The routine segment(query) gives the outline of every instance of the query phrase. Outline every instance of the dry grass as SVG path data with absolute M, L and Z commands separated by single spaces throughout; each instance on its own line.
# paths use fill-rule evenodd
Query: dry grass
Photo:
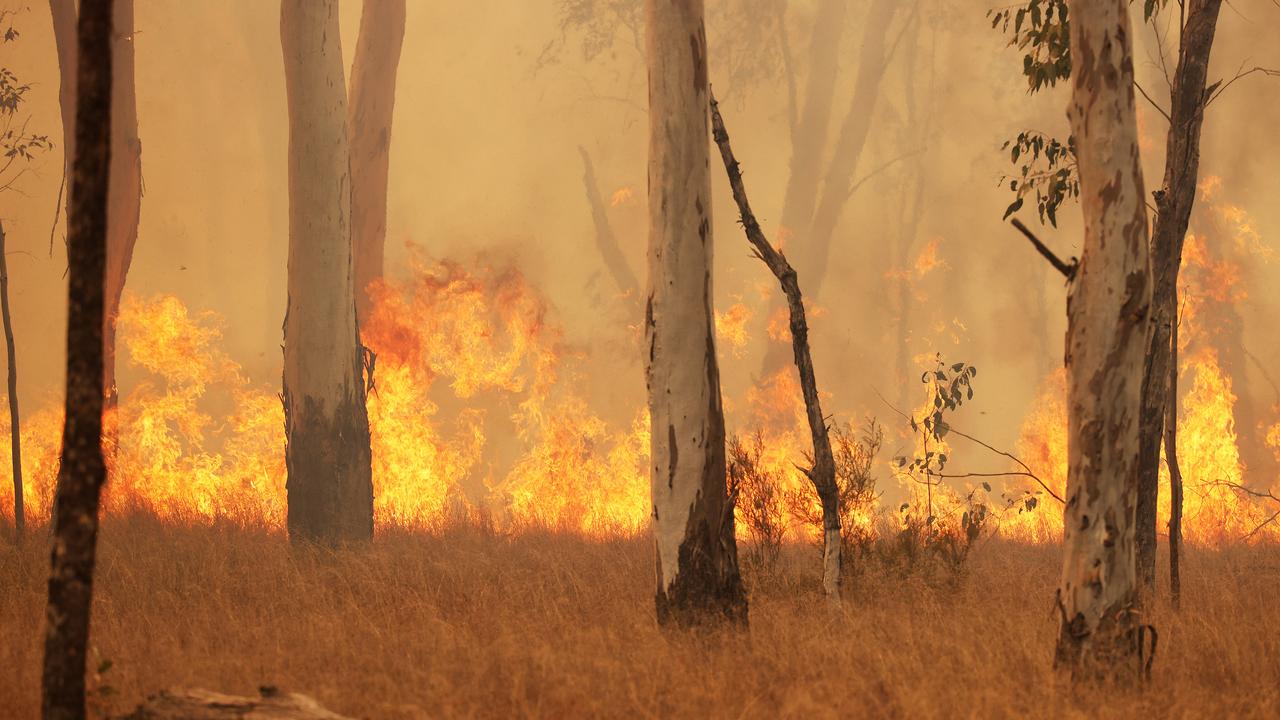
M 851 579 L 845 611 L 831 618 L 816 592 L 815 562 L 807 548 L 788 548 L 774 576 L 754 579 L 749 634 L 665 635 L 654 626 L 651 596 L 652 552 L 644 539 L 595 542 L 564 534 L 531 531 L 510 537 L 461 526 L 431 534 L 385 533 L 370 547 L 336 553 L 292 552 L 282 535 L 232 527 L 173 527 L 136 517 L 108 522 L 103 539 L 91 659 L 114 663 L 93 685 L 112 687 L 99 709 L 122 711 L 165 686 L 195 686 L 251 695 L 261 683 L 312 693 L 334 710 L 362 717 L 836 717 L 1280 717 L 1280 638 L 1274 622 L 1280 576 L 1280 549 L 1271 547 L 1189 552 L 1182 615 L 1157 607 L 1153 617 L 1162 632 L 1154 679 L 1143 691 L 1075 690 L 1055 682 L 1049 665 L 1054 626 L 1050 600 L 1058 563 L 1057 549 L 991 542 L 978 548 L 960 580 L 873 567 Z M 0 715 L 36 718 L 47 547 L 31 540 L 23 550 L 0 549 Z

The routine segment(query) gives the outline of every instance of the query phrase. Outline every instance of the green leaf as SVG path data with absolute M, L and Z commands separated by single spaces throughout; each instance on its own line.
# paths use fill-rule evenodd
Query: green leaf
M 1002 221 L 1007 219 L 1014 213 L 1021 209 L 1025 199 L 1019 196 L 1015 201 L 1008 206 L 1002 218 Z

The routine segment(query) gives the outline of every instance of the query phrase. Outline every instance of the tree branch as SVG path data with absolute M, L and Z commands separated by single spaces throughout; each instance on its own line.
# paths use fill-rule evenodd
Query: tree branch
M 1057 270 L 1069 281 L 1072 280 L 1078 267 L 1078 261 L 1074 257 L 1070 263 L 1063 261 L 1057 256 L 1023 223 L 1016 217 L 1011 220 L 1011 224 L 1023 234 L 1033 245 L 1038 252 Z

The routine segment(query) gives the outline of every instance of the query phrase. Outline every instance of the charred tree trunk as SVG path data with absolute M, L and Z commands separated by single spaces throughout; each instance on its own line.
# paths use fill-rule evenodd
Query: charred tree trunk
M 1134 526 L 1138 470 L 1139 414 L 1151 297 L 1148 256 L 1148 237 L 1134 100 L 1131 36 L 1127 0 L 1074 0 L 1071 5 L 1070 48 L 1074 66 L 1068 115 L 1077 146 L 1085 234 L 1080 263 L 1070 283 L 1065 363 L 1068 371 L 1068 434 L 1069 462 L 1064 525 L 1064 561 L 1058 599 L 1061 622 L 1054 664 L 1077 677 L 1118 675 L 1127 662 L 1138 657 L 1137 587 Z
M 714 138 L 721 154 L 746 236 L 756 253 L 778 280 L 788 304 L 792 347 L 804 399 L 814 452 L 813 467 L 803 471 L 813 484 L 821 502 L 824 533 L 824 562 L 823 585 L 827 597 L 838 603 L 841 583 L 841 526 L 838 487 L 835 480 L 835 464 L 825 418 L 822 412 L 808 339 L 808 330 L 804 306 L 796 272 L 782 253 L 776 250 L 765 237 L 749 205 L 739 165 L 734 156 L 727 131 L 713 95 L 710 104 Z
M 370 438 L 363 374 L 363 353 L 357 331 L 349 217 L 351 194 L 346 126 L 346 98 L 336 0 L 284 0 L 280 14 L 289 120 L 289 199 L 288 306 L 284 324 L 283 400 L 286 420 L 286 443 L 288 526 L 292 538 L 338 543 L 370 538 L 373 530 Z
M 14 496 L 14 515 L 16 541 L 21 542 L 24 534 L 25 520 L 21 455 L 21 440 L 20 417 L 17 393 L 16 353 L 10 308 L 6 248 L 6 237 L 2 223 L 0 223 L 0 314 L 2 312 L 7 354 L 7 369 L 8 397 L 11 431 L 11 453 Z
M 351 209 L 357 318 L 364 319 L 369 316 L 371 299 L 368 294 L 368 285 L 383 275 L 387 209 L 389 158 L 397 73 L 405 33 L 406 0 L 364 0 L 359 34 L 352 72 L 348 126 L 350 134 Z
M 1183 483 L 1178 458 L 1176 429 L 1177 423 L 1179 374 L 1178 365 L 1178 319 L 1175 314 L 1171 327 L 1171 350 L 1168 371 L 1168 389 L 1164 430 L 1165 454 L 1170 476 L 1170 492 L 1169 549 L 1171 602 L 1176 610 L 1180 607 L 1180 555 L 1182 534 L 1181 527 L 1183 503 Z
M 836 140 L 834 152 L 822 182 L 821 194 L 817 190 L 818 163 L 805 154 L 805 164 L 792 163 L 796 185 L 794 193 L 805 197 L 794 201 L 793 217 L 789 217 L 784 203 L 783 226 L 800 235 L 793 246 L 799 274 L 806 277 L 810 299 L 818 298 L 829 257 L 831 241 L 840 215 L 852 192 L 854 177 L 869 131 L 888 59 L 886 55 L 888 27 L 901 5 L 897 0 L 873 0 L 867 16 L 852 99 Z M 817 103 L 814 113 L 824 112 L 817 129 L 821 131 L 820 143 L 825 140 L 831 102 L 829 93 L 825 78 L 811 78 L 810 87 L 815 94 L 809 104 Z M 778 372 L 786 362 L 786 354 L 781 345 L 772 342 L 766 350 L 763 367 L 766 376 Z M 813 179 L 800 183 L 799 172 L 813 173 Z M 810 70 L 815 75 L 826 71 L 815 67 Z M 843 16 L 832 11 L 835 21 Z M 834 43 L 839 47 L 837 33 Z M 819 156 L 823 145 L 816 150 Z
M 1210 94 L 1206 89 L 1207 71 L 1222 0 L 1192 0 L 1187 5 L 1186 21 L 1181 31 L 1179 59 L 1173 82 L 1163 187 L 1155 193 L 1156 211 L 1150 249 L 1153 280 L 1151 331 L 1147 365 L 1144 374 L 1140 420 L 1137 559 L 1142 588 L 1154 587 L 1156 560 L 1156 523 L 1161 439 L 1172 434 L 1164 430 L 1169 383 L 1173 350 L 1170 340 L 1176 313 L 1176 289 L 1184 242 L 1197 190 L 1200 139 L 1205 105 Z
M 619 246 L 609 222 L 603 199 L 599 190 L 592 162 L 585 147 L 578 146 L 584 168 L 583 182 L 588 201 L 591 207 L 593 223 L 595 227 L 597 248 L 621 293 L 628 303 L 636 303 L 639 296 L 639 284 Z
M 83 0 L 78 25 L 76 137 L 69 222 L 67 356 L 63 447 L 54 512 L 56 530 L 51 557 L 42 681 L 42 707 L 45 720 L 73 720 L 85 717 L 85 671 L 97 537 L 100 493 L 107 472 L 102 452 L 104 287 L 107 251 L 107 225 L 112 99 L 112 0 Z
M 733 504 L 726 496 L 725 436 L 713 326 L 711 200 L 709 161 L 707 56 L 703 0 L 646 0 L 646 50 L 649 68 L 649 279 L 645 323 L 647 352 L 645 366 L 651 424 L 651 485 L 657 573 L 656 610 L 660 624 L 685 626 L 715 619 L 746 624 L 747 604 L 738 567 Z

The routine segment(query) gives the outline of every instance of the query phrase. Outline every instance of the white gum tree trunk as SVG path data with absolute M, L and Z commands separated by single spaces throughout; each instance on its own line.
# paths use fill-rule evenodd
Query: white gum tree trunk
M 1127 0 L 1073 0 L 1070 5 L 1070 41 L 1073 89 L 1068 114 L 1077 146 L 1085 236 L 1080 264 L 1069 289 L 1067 338 L 1069 463 L 1062 574 L 1058 597 L 1061 621 L 1055 664 L 1074 675 L 1112 675 L 1137 665 L 1140 621 L 1136 615 L 1135 513 L 1137 493 L 1139 411 L 1151 289 L 1148 255 L 1148 228 L 1139 155 L 1133 81 L 1133 68 Z
M 345 84 L 339 36 L 338 0 L 282 0 L 281 24 L 289 123 L 289 197 L 288 306 L 284 326 L 284 393 L 289 531 L 292 537 L 337 542 L 366 538 L 372 535 L 372 499 L 370 442 L 360 348 L 357 333 L 349 217 L 351 201 Z
M 648 175 L 650 220 L 645 367 L 651 419 L 651 483 L 657 571 L 656 609 L 661 624 L 689 625 L 716 618 L 746 623 L 747 608 L 738 568 L 732 503 L 726 496 L 725 438 L 712 319 L 712 259 L 710 157 L 708 124 L 709 94 L 702 0 L 646 0 L 646 42 L 649 82 L 650 152 Z

